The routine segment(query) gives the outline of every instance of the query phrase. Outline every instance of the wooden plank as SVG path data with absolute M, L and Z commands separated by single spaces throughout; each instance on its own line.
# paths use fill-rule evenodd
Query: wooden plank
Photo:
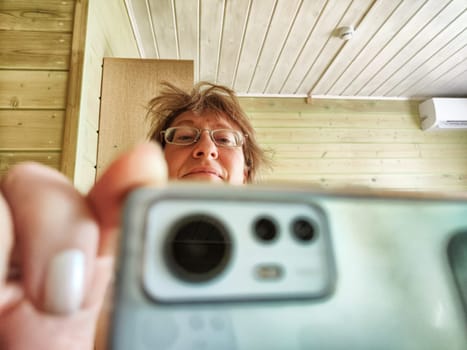
M 177 53 L 177 38 L 173 18 L 173 9 L 171 0 L 148 0 L 150 13 L 156 16 L 151 18 L 157 49 L 159 55 L 158 58 L 165 59 L 169 59 L 178 58 Z
M 67 70 L 69 66 L 71 43 L 71 34 L 66 33 L 46 32 L 14 31 L 0 31 L 0 68 L 15 69 L 37 69 L 60 70 Z
M 279 92 L 290 70 L 312 31 L 316 21 L 319 17 L 322 10 L 327 2 L 323 0 L 317 1 L 304 1 L 295 19 L 288 39 L 284 46 L 281 49 L 281 54 L 274 63 L 274 68 L 267 82 L 265 89 L 265 93 L 274 94 Z
M 264 181 L 274 181 L 307 183 L 325 188 L 354 187 L 383 188 L 391 189 L 431 191 L 435 190 L 452 191 L 467 191 L 467 173 L 453 174 L 393 174 L 389 175 L 379 174 L 320 174 L 312 175 L 291 174 L 284 172 L 275 172 L 264 175 Z
M 152 28 L 152 19 L 150 16 L 148 7 L 146 1 L 137 1 L 125 0 L 125 2 L 135 35 L 136 40 L 139 44 L 139 50 L 141 57 L 158 57 L 158 53 Z M 195 2 L 189 2 L 190 4 Z
M 280 91 L 282 93 L 291 94 L 295 93 L 304 77 L 304 73 L 311 67 L 318 56 L 322 54 L 323 48 L 330 39 L 330 28 L 337 28 L 340 20 L 343 16 L 350 5 L 355 4 L 361 5 L 360 9 L 361 13 L 365 13 L 368 3 L 354 2 L 350 0 L 340 0 L 327 3 L 313 30 L 309 36 L 286 79 Z M 328 58 L 330 61 L 338 52 L 334 52 Z
M 59 169 L 60 159 L 60 151 L 34 152 L 18 152 L 0 151 L 0 177 L 6 174 L 11 167 L 16 164 L 27 161 L 31 161 L 38 162 L 56 169 Z
M 252 123 L 255 128 L 262 128 L 260 127 L 271 128 L 275 127 L 280 128 L 285 126 L 293 128 L 319 128 L 323 127 L 330 128 L 362 128 L 369 129 L 373 128 L 384 129 L 419 129 L 420 124 L 418 115 L 402 114 L 350 114 L 352 113 L 342 114 L 308 113 L 283 113 L 248 113 Z
M 277 159 L 274 163 L 274 169 L 278 171 L 286 171 L 289 173 L 308 174 L 327 173 L 341 174 L 354 173 L 366 174 L 364 173 L 385 174 L 409 174 L 424 173 L 439 174 L 462 173 L 467 173 L 467 159 L 452 158 L 432 159 L 374 159 L 360 158 L 358 159 Z
M 35 111 L 15 110 L 0 110 L 0 150 L 6 150 L 10 151 L 17 150 L 40 150 L 38 149 L 59 151 L 61 148 L 64 118 L 64 111 L 56 110 Z
M 375 91 L 376 95 L 387 95 L 396 96 L 396 92 L 399 85 L 403 85 L 408 79 L 412 80 L 415 72 L 420 71 L 418 76 L 428 75 L 430 65 L 426 62 L 433 57 L 437 59 L 449 58 L 452 54 L 460 48 L 465 46 L 467 39 L 467 32 L 466 28 L 467 18 L 467 11 L 464 10 L 464 13 L 459 16 L 440 31 L 423 47 L 415 54 L 403 62 L 403 65 L 379 86 Z M 467 3 L 464 2 L 464 8 L 467 9 Z M 449 47 L 453 40 L 454 47 Z M 445 21 L 443 25 L 447 25 Z M 423 69 L 419 69 L 422 65 Z M 464 51 L 464 57 L 466 57 Z
M 371 8 L 358 26 L 357 30 L 366 34 L 361 36 L 357 35 L 345 44 L 343 48 L 327 68 L 326 72 L 322 75 L 317 83 L 313 88 L 311 93 L 324 95 L 329 94 L 340 95 L 333 90 L 332 87 L 339 78 L 348 65 L 359 53 L 367 44 L 368 40 L 374 35 L 386 20 L 388 15 L 398 6 L 399 2 L 395 1 L 378 1 L 373 3 Z
M 237 1 L 225 1 L 225 10 L 224 23 L 222 37 L 222 45 L 219 62 L 219 66 L 217 74 L 217 80 L 218 82 L 227 86 L 232 86 L 236 70 L 238 58 L 241 52 L 241 48 L 244 37 L 245 26 L 246 26 L 248 19 L 248 15 L 250 0 L 239 0 Z
M 73 41 L 71 48 L 71 59 L 67 91 L 66 104 L 66 115 L 63 130 L 63 136 L 62 153 L 60 169 L 71 181 L 74 181 L 74 173 L 76 164 L 79 126 L 82 82 L 83 78 L 85 41 L 87 28 L 88 0 L 77 1 L 74 13 Z
M 197 61 L 197 53 L 198 49 L 197 40 L 198 29 L 196 25 L 198 23 L 192 20 L 194 15 L 198 12 L 198 2 L 196 1 L 175 0 L 174 3 L 178 37 L 179 55 L 179 59 L 193 60 Z M 144 56 L 148 58 L 152 56 Z M 238 1 L 236 5 L 238 7 Z
M 467 69 L 467 65 L 462 63 L 467 61 L 467 28 L 464 33 L 466 34 L 458 37 L 455 41 L 451 42 L 449 46 L 441 52 L 436 54 L 432 59 L 416 69 L 412 73 L 411 78 L 401 82 L 394 90 L 394 94 L 402 95 L 403 94 L 410 94 L 410 91 L 419 91 L 426 84 L 430 85 L 437 80 L 449 81 L 449 74 L 456 66 L 460 65 Z M 456 74 L 455 79 L 460 81 L 466 86 L 465 80 L 460 79 Z M 455 45 L 457 44 L 463 45 L 459 50 Z
M 221 45 L 224 8 L 224 1 L 203 1 L 198 2 L 200 7 L 199 12 L 199 34 L 200 38 L 199 49 L 200 58 L 198 67 L 199 71 L 198 76 L 200 80 L 216 81 L 218 63 L 219 59 L 219 53 Z
M 430 43 L 445 26 L 465 10 L 465 0 L 455 0 L 452 1 L 438 13 L 432 12 L 433 19 L 416 32 L 417 34 L 400 50 L 397 53 L 390 61 L 386 61 L 384 67 L 375 74 L 372 77 L 358 93 L 369 96 L 376 94 L 387 80 L 391 78 L 393 74 L 406 64 L 415 55 L 426 46 Z
M 356 95 L 365 88 L 371 79 L 391 61 L 397 56 L 398 52 L 402 50 L 411 43 L 415 34 L 441 10 L 450 0 L 439 0 L 435 1 L 429 1 L 425 2 L 421 9 L 415 13 L 413 17 L 407 22 L 401 30 L 396 33 L 391 41 L 389 41 L 385 47 L 374 56 L 374 52 L 370 52 L 366 53 L 373 59 L 367 65 L 344 91 L 345 94 L 351 96 Z
M 10 70 L 1 71 L 0 78 L 0 108 L 13 109 L 65 109 L 66 94 L 68 73 L 59 71 L 32 71 Z
M 244 110 L 248 112 L 308 112 L 312 113 L 316 112 L 333 114 L 340 113 L 371 113 L 388 112 L 392 114 L 397 113 L 403 113 L 418 114 L 418 106 L 421 101 L 411 100 L 386 100 L 356 99 L 332 99 L 316 98 L 312 99 L 312 103 L 306 103 L 306 98 L 266 98 L 240 97 L 239 101 Z
M 276 1 L 276 7 L 269 31 L 265 38 L 261 52 L 256 65 L 248 91 L 257 92 L 264 91 L 266 83 L 271 73 L 274 66 L 272 63 L 278 60 L 281 53 L 282 48 L 290 34 L 291 29 L 298 12 L 303 2 L 296 0 L 291 0 L 287 1 Z
M 400 129 L 373 129 L 317 128 L 301 129 L 283 127 L 285 128 L 257 128 L 256 130 L 259 141 L 264 144 L 291 143 L 364 143 L 368 144 L 381 143 L 408 143 L 412 142 L 421 143 L 461 143 L 465 144 L 467 140 L 467 132 L 460 130 L 454 130 L 443 132 L 424 132 L 420 130 Z
M 102 91 L 97 168 L 97 177 L 117 155 L 143 140 L 147 139 L 148 127 L 145 117 L 147 113 L 146 107 L 150 99 L 158 94 L 161 81 L 169 81 L 188 90 L 193 86 L 193 62 L 176 60 L 149 60 L 105 58 L 104 65 Z
M 241 50 L 241 54 L 238 60 L 238 64 L 233 87 L 237 93 L 243 93 L 248 92 L 249 86 L 259 57 L 273 17 L 277 2 L 273 1 L 253 1 L 251 4 L 248 23 L 245 32 L 245 38 Z
M 329 64 L 339 53 L 345 43 L 337 34 L 335 29 L 333 35 L 328 35 L 326 43 L 313 62 L 310 62 L 310 66 L 305 74 L 300 79 L 300 85 L 295 89 L 295 93 L 310 95 L 312 89 L 311 89 L 325 72 L 329 65 Z M 372 0 L 354 0 L 350 5 L 336 26 L 338 28 L 351 25 L 355 27 L 361 22 L 362 18 L 367 12 L 373 2 Z
M 297 159 L 324 158 L 329 159 L 338 158 L 342 159 L 347 158 L 443 158 L 457 158 L 462 159 L 467 158 L 467 141 L 465 145 L 455 144 L 418 144 L 414 143 L 402 144 L 395 144 L 391 143 L 385 144 L 369 144 L 341 143 L 335 144 L 329 143 L 307 144 L 276 144 L 270 147 L 273 153 L 273 159 Z
M 73 23 L 73 12 L 75 4 L 75 0 L 43 0 L 39 1 L 23 0 L 2 0 L 0 3 L 0 30 L 14 30 L 37 31 L 71 32 Z

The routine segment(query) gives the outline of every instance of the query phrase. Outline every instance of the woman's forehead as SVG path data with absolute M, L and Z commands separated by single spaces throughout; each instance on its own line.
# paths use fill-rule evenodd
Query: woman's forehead
M 190 125 L 188 126 L 208 125 L 212 128 L 213 127 L 220 128 L 218 127 L 238 128 L 235 122 L 225 113 L 218 111 L 207 110 L 199 113 L 196 113 L 192 111 L 188 111 L 184 112 L 175 118 L 171 125 L 171 126 Z

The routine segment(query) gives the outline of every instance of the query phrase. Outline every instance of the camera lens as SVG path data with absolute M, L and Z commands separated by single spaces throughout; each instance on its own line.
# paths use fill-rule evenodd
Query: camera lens
M 201 215 L 197 215 L 185 219 L 175 226 L 168 237 L 166 253 L 169 266 L 174 274 L 181 279 L 190 282 L 201 282 L 213 279 L 223 271 L 226 266 L 231 254 L 231 242 L 230 237 L 223 225 L 212 217 Z
M 302 218 L 298 218 L 293 221 L 292 226 L 292 231 L 294 235 L 298 240 L 307 242 L 313 240 L 317 233 L 316 230 L 314 223 L 307 219 Z
M 262 241 L 267 241 L 267 242 L 271 241 L 275 239 L 277 235 L 277 227 L 275 223 L 272 219 L 266 217 L 262 217 L 255 221 L 254 226 L 254 232 L 257 238 L 261 240 Z

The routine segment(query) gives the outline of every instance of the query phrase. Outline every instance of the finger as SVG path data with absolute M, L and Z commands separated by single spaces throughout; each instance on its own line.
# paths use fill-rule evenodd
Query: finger
M 0 314 L 21 299 L 22 295 L 22 291 L 17 284 L 7 282 L 9 271 L 9 264 L 13 241 L 13 231 L 11 215 L 7 204 L 0 191 Z
M 120 224 L 120 216 L 123 204 L 127 194 L 138 187 L 147 186 L 160 186 L 166 183 L 167 179 L 167 168 L 163 154 L 159 146 L 154 143 L 144 143 L 118 158 L 106 171 L 97 182 L 88 195 L 89 204 L 93 207 L 101 228 L 101 234 L 99 246 L 99 255 L 108 255 L 114 252 L 117 230 Z
M 9 259 L 12 245 L 13 238 L 13 234 L 12 221 L 9 209 L 6 202 L 1 193 L 0 194 L 0 258 L 0 289 L 4 285 L 7 275 Z
M 77 292 L 82 294 L 89 286 L 92 276 L 98 241 L 98 227 L 92 212 L 88 209 L 86 200 L 74 188 L 64 176 L 55 170 L 33 163 L 25 163 L 14 167 L 4 178 L 1 184 L 1 188 L 11 211 L 16 243 L 19 250 L 20 260 L 20 266 L 25 294 L 38 308 L 42 309 L 55 299 L 53 293 L 54 289 L 47 285 L 54 282 L 60 291 L 68 283 L 79 283 L 79 279 L 75 273 L 68 275 L 65 268 L 60 268 L 64 261 L 57 258 L 70 251 L 83 256 L 81 269 L 82 273 L 83 286 L 74 286 L 82 290 Z M 79 259 L 71 262 L 75 267 L 79 265 Z M 62 302 L 69 303 L 64 293 L 65 298 Z M 81 302 L 75 300 L 75 304 Z M 58 278 L 61 273 L 62 279 Z

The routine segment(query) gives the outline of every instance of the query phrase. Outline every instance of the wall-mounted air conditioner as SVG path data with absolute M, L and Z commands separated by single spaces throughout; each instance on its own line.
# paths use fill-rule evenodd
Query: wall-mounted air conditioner
M 467 98 L 433 98 L 422 102 L 419 106 L 419 111 L 421 122 L 421 128 L 424 130 L 449 129 L 467 129 Z

